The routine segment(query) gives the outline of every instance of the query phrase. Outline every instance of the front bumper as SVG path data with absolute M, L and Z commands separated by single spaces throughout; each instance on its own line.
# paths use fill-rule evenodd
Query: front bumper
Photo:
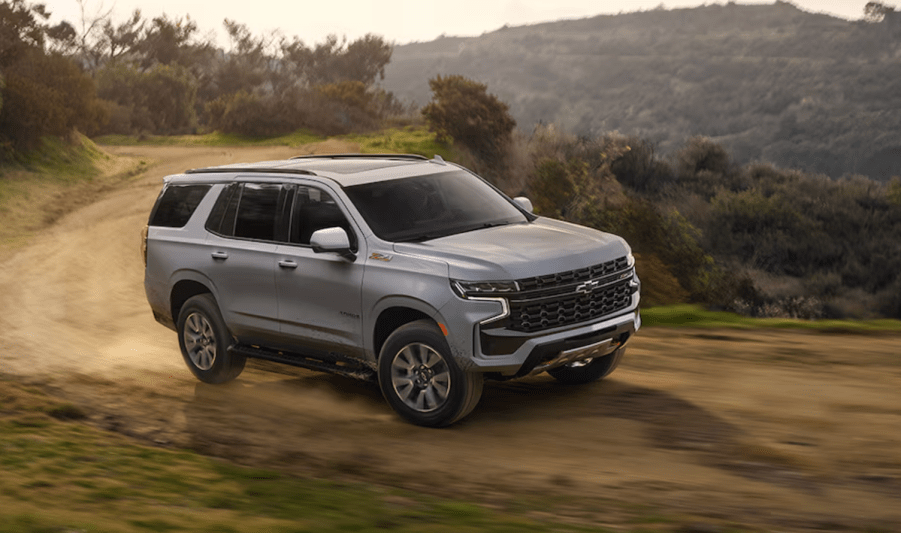
M 504 377 L 521 377 L 536 374 L 557 366 L 591 358 L 602 357 L 614 352 L 625 345 L 641 325 L 640 311 L 636 308 L 613 317 L 585 325 L 548 333 L 526 334 L 501 330 L 486 329 L 475 336 L 475 348 L 472 363 L 473 370 L 489 373 L 496 373 Z M 511 353 L 501 353 L 512 349 Z

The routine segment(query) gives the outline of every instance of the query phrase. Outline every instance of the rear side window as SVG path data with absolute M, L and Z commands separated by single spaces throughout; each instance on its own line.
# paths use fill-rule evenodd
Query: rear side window
M 293 195 L 293 189 L 279 184 L 242 183 L 231 185 L 223 190 L 212 210 L 206 224 L 206 229 L 223 236 L 265 241 L 287 241 L 287 225 L 283 217 L 284 207 Z
M 160 197 L 149 222 L 149 226 L 157 226 L 177 228 L 185 226 L 199 204 L 210 189 L 211 185 L 168 185 Z
M 277 185 L 259 184 L 248 183 L 244 185 L 237 212 L 235 223 L 234 237 L 249 238 L 249 239 L 270 241 L 275 240 L 276 225 L 278 210 L 278 201 L 281 187 Z

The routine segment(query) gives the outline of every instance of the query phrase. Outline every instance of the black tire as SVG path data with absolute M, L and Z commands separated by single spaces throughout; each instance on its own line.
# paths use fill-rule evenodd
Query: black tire
M 593 382 L 605 377 L 614 371 L 625 352 L 625 348 L 619 348 L 619 349 L 605 356 L 593 359 L 584 363 L 580 362 L 573 363 L 550 369 L 546 372 L 562 383 L 569 384 L 584 384 Z
M 402 417 L 413 424 L 429 427 L 441 427 L 449 425 L 463 418 L 475 408 L 481 396 L 484 381 L 483 374 L 463 371 L 451 355 L 448 345 L 442 333 L 434 323 L 428 320 L 419 320 L 400 327 L 389 336 L 382 347 L 379 358 L 378 379 L 383 395 L 391 407 Z
M 222 318 L 215 300 L 210 294 L 201 294 L 187 300 L 180 311 L 177 323 L 178 340 L 184 360 L 191 371 L 198 379 L 206 383 L 215 384 L 223 383 L 234 379 L 243 371 L 246 361 L 246 357 L 229 352 L 228 348 L 232 343 L 232 338 Z

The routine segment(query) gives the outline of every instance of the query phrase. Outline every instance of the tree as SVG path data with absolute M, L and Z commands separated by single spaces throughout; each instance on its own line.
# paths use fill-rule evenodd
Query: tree
M 864 8 L 864 19 L 868 22 L 874 23 L 881 22 L 890 13 L 894 12 L 894 9 L 890 6 L 878 1 L 869 1 Z
M 157 64 L 169 65 L 176 64 L 186 66 L 190 61 L 187 53 L 190 48 L 190 42 L 197 29 L 197 24 L 188 17 L 181 19 L 170 19 L 165 15 L 153 19 L 143 35 L 138 47 L 143 57 L 140 66 L 146 70 Z
M 0 144 L 4 149 L 0 157 L 13 157 L 15 153 L 35 148 L 43 136 L 67 136 L 75 127 L 87 133 L 95 131 L 103 116 L 92 82 L 71 59 L 61 54 L 74 43 L 75 30 L 65 22 L 51 27 L 46 22 L 51 15 L 43 5 L 29 5 L 23 0 L 7 0 L 0 3 L 0 68 L 3 74 L 2 100 L 3 106 L 0 110 Z
M 106 62 L 112 62 L 125 55 L 136 51 L 139 46 L 145 23 L 142 18 L 140 9 L 136 9 L 132 14 L 131 18 L 118 25 L 114 25 L 111 20 L 105 20 L 101 32 L 102 34 L 97 47 Z
M 147 72 L 141 72 L 127 65 L 110 64 L 98 73 L 97 81 L 100 96 L 112 104 L 113 120 L 110 124 L 110 131 L 117 133 L 132 133 L 146 130 L 158 133 L 169 134 L 190 132 L 196 124 L 196 115 L 194 107 L 196 96 L 196 83 L 185 68 L 178 65 L 168 65 L 158 64 Z
M 423 108 L 422 113 L 439 140 L 456 142 L 468 148 L 485 163 L 497 162 L 503 154 L 509 142 L 516 123 L 509 113 L 509 107 L 495 96 L 487 92 L 487 85 L 457 75 L 439 76 L 428 81 L 433 94 L 431 102 Z
M 47 26 L 43 23 L 49 18 L 50 14 L 43 5 L 27 5 L 24 0 L 6 0 L 0 4 L 0 69 L 7 67 L 18 59 L 29 49 L 43 49 Z
M 363 37 L 349 43 L 344 40 L 339 41 L 336 35 L 329 35 L 325 41 L 312 47 L 307 46 L 297 38 L 292 41 L 282 41 L 281 50 L 284 60 L 295 78 L 309 87 L 346 82 L 360 82 L 367 87 L 373 85 L 377 78 L 384 79 L 384 69 L 391 59 L 393 48 L 383 38 L 372 34 L 368 34 Z
M 103 119 L 103 112 L 96 98 L 93 82 L 72 61 L 58 54 L 45 54 L 40 50 L 34 49 L 26 53 L 21 59 L 4 71 L 6 86 L 3 92 L 4 106 L 0 115 L 0 142 L 20 152 L 35 148 L 42 136 L 54 136 L 63 137 L 76 128 L 86 133 L 93 133 Z

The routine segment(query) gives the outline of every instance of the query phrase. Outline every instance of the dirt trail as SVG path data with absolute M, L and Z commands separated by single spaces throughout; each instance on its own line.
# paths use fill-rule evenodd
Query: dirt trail
M 0 371 L 50 385 L 90 414 L 91 423 L 163 445 L 192 448 L 245 463 L 305 474 L 362 479 L 501 505 L 513 504 L 522 495 L 546 497 L 549 507 L 526 512 L 571 516 L 580 520 L 615 527 L 628 523 L 636 510 L 623 502 L 660 507 L 666 514 L 713 526 L 730 523 L 781 531 L 901 529 L 901 336 L 834 335 L 779 331 L 760 332 L 643 330 L 632 343 L 622 366 L 606 381 L 584 387 L 566 387 L 545 376 L 515 382 L 487 384 L 482 403 L 465 422 L 444 430 L 427 430 L 402 423 L 385 404 L 376 386 L 347 379 L 254 362 L 235 383 L 215 387 L 197 383 L 182 363 L 174 333 L 153 322 L 143 294 L 139 236 L 164 175 L 206 165 L 281 158 L 299 153 L 289 148 L 210 148 L 130 147 L 110 151 L 158 161 L 146 172 L 90 205 L 64 217 L 0 266 Z

